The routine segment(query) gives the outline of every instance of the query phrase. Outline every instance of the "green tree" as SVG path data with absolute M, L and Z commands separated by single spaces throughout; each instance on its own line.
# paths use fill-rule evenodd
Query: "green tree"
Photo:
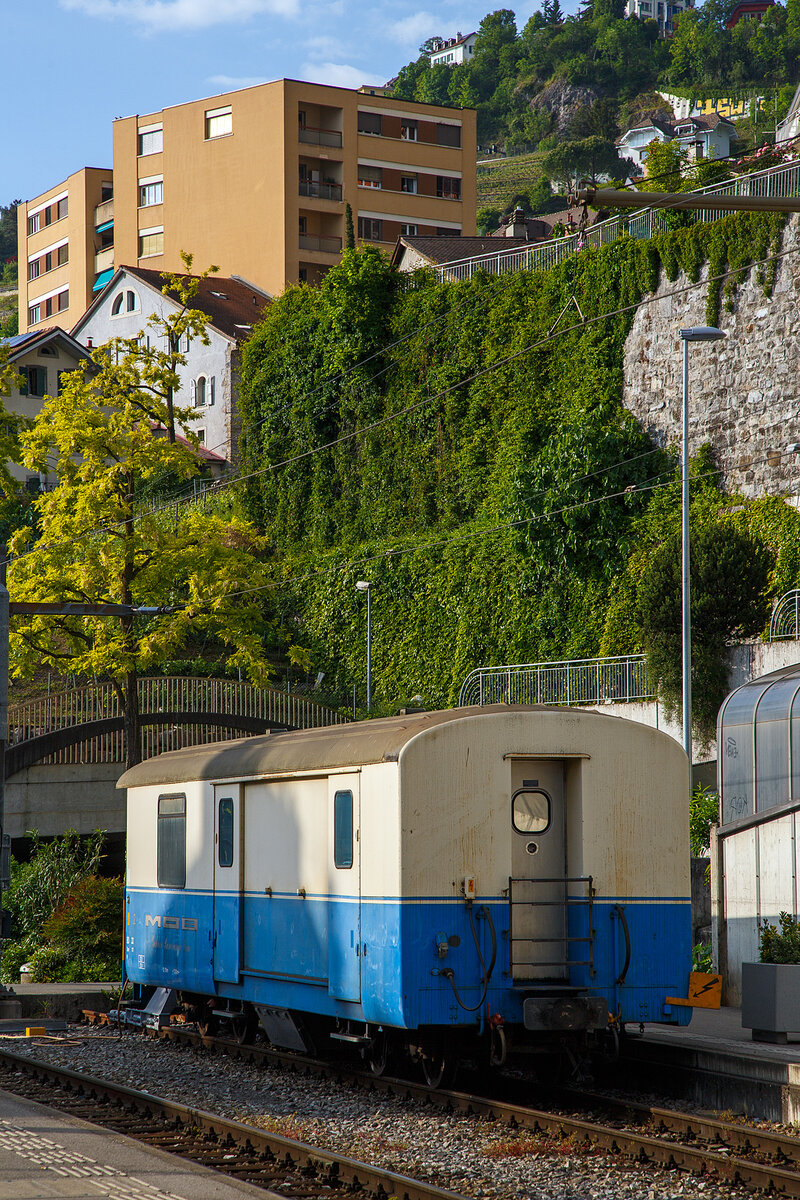
M 692 619 L 693 728 L 705 739 L 713 737 L 718 709 L 728 690 L 726 648 L 732 638 L 752 636 L 762 631 L 768 608 L 765 598 L 772 558 L 767 548 L 729 518 L 707 520 L 692 530 L 690 551 Z M 661 693 L 673 709 L 680 712 L 682 644 L 680 531 L 676 528 L 655 550 L 639 582 L 637 593 L 637 614 L 640 636 Z
M 19 529 L 10 540 L 14 559 L 8 574 L 8 588 L 17 600 L 110 602 L 137 607 L 177 606 L 176 611 L 147 616 L 91 617 L 29 617 L 16 620 L 11 635 L 12 673 L 24 676 L 45 665 L 112 680 L 124 718 L 127 764 L 138 762 L 141 747 L 137 680 L 199 633 L 214 636 L 227 648 L 229 666 L 242 668 L 254 680 L 263 680 L 267 673 L 258 589 L 265 579 L 261 558 L 267 546 L 247 521 L 233 514 L 226 520 L 192 508 L 177 519 L 143 503 L 149 491 L 166 480 L 189 481 L 200 469 L 195 435 L 171 443 L 163 428 L 170 417 L 188 429 L 193 410 L 176 406 L 170 415 L 168 397 L 186 357 L 173 351 L 152 353 L 140 338 L 114 340 L 92 352 L 93 369 L 63 375 L 59 397 L 47 397 L 31 429 L 21 435 L 22 460 L 29 469 L 55 469 L 60 484 L 34 501 L 40 538 L 28 528 Z M 202 340 L 205 326 L 195 310 L 183 310 L 165 320 L 171 335 L 188 327 Z M 175 287 L 174 277 L 166 276 L 166 288 Z
M 352 208 L 348 201 L 345 206 L 345 249 L 350 250 L 355 249 L 355 237 L 353 215 Z
M 486 234 L 490 233 L 499 227 L 502 212 L 499 208 L 491 207 L 484 207 L 478 210 L 476 218 L 477 225 L 479 232 Z
M 547 154 L 541 164 L 543 174 L 550 180 L 575 190 L 580 180 L 585 178 L 596 185 L 600 177 L 626 178 L 631 168 L 629 161 L 621 158 L 613 142 L 596 135 L 579 140 L 562 143 Z
M 645 180 L 650 190 L 672 193 L 684 191 L 684 174 L 688 165 L 688 153 L 677 141 L 661 141 L 655 138 L 648 146 L 645 156 Z
M 0 262 L 17 257 L 17 209 L 21 202 L 18 198 L 7 205 L 0 205 Z

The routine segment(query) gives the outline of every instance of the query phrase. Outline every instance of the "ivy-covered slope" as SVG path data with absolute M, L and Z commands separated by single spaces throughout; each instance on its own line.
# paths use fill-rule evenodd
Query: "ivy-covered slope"
M 621 404 L 623 347 L 637 303 L 657 286 L 662 270 L 672 279 L 682 270 L 695 281 L 710 254 L 715 272 L 762 258 L 781 235 L 779 221 L 741 213 L 709 227 L 695 225 L 647 242 L 629 240 L 582 253 L 555 270 L 440 284 L 428 274 L 400 277 L 374 248 L 348 252 L 319 288 L 291 287 L 271 308 L 244 351 L 241 397 L 249 507 L 272 539 L 276 586 L 269 599 L 294 641 L 308 647 L 312 669 L 325 672 L 329 698 L 346 705 L 357 680 L 362 698 L 365 661 L 363 597 L 353 585 L 368 578 L 373 586 L 373 682 L 378 702 L 388 708 L 420 694 L 432 706 L 455 702 L 464 675 L 475 665 L 584 657 L 648 647 L 669 693 L 675 614 L 644 586 L 657 560 L 666 601 L 671 593 L 680 503 L 673 458 L 655 448 Z M 767 501 L 727 515 L 707 456 L 700 461 L 694 502 L 696 535 L 708 528 L 704 552 L 715 617 L 708 625 L 709 663 L 734 631 L 756 632 L 764 622 L 767 587 L 785 586 L 796 568 L 798 518 L 781 502 Z M 707 726 L 720 684 L 703 685 L 704 634 L 697 648 L 699 719 Z M 719 564 L 742 578 L 727 598 L 710 582 Z M 719 310 L 720 285 L 709 287 L 709 318 Z M 781 579 L 770 576 L 782 546 Z

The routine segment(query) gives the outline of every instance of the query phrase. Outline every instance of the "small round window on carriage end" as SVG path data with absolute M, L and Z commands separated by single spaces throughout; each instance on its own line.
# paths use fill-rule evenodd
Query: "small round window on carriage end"
M 551 808 L 549 795 L 541 790 L 520 790 L 514 794 L 512 801 L 512 816 L 514 828 L 519 832 L 525 834 L 535 833 L 539 834 L 545 832 L 549 826 L 551 818 Z

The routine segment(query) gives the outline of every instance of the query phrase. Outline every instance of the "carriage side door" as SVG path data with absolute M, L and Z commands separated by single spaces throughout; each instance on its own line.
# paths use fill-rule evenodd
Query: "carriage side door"
M 214 794 L 214 876 L 213 973 L 216 981 L 239 983 L 241 960 L 241 926 L 242 904 L 241 881 L 241 834 L 242 818 L 240 785 L 215 785 Z
M 360 773 L 331 776 L 328 781 L 329 828 L 328 970 L 330 995 L 339 1000 L 359 1001 L 361 997 L 361 961 L 363 950 L 361 940 L 360 812 Z

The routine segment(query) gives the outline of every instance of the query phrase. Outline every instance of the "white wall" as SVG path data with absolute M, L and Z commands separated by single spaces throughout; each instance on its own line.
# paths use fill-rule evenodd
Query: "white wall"
M 181 386 L 175 398 L 176 405 L 193 406 L 191 382 L 202 375 L 208 380 L 215 377 L 215 404 L 195 409 L 191 429 L 204 432 L 203 445 L 230 461 L 233 453 L 232 438 L 232 419 L 231 359 L 236 344 L 215 330 L 208 328 L 210 343 L 205 347 L 198 339 L 190 343 L 185 367 L 181 369 Z M 174 303 L 136 278 L 123 276 L 119 284 L 75 333 L 76 340 L 87 346 L 89 341 L 96 347 L 115 337 L 133 338 L 143 331 L 155 346 L 159 336 L 147 324 L 149 315 L 170 316 L 176 311 Z M 123 310 L 118 316 L 111 315 L 114 302 L 120 291 L 134 291 L 139 306 L 136 311 L 128 312 L 124 303 Z M 166 348 L 165 339 L 160 339 L 161 348 Z

